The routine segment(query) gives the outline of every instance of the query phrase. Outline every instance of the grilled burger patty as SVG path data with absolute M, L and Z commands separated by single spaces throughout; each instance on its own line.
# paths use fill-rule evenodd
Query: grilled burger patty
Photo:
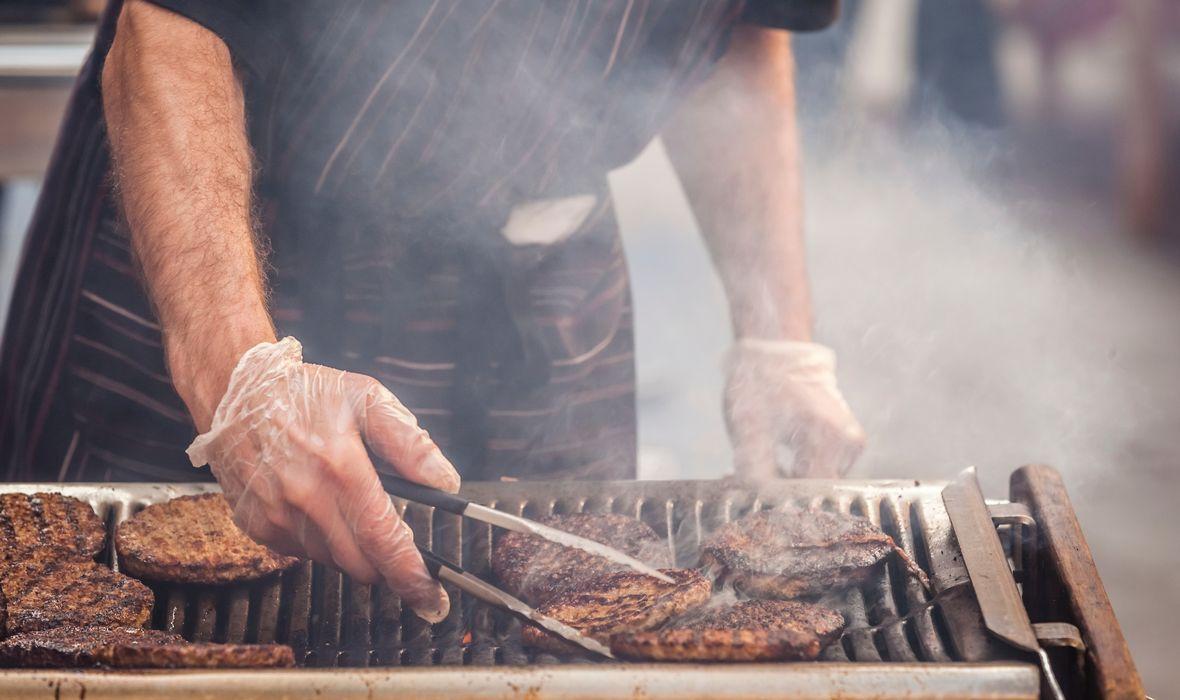
M 820 595 L 832 589 L 857 585 L 868 577 L 873 568 L 896 550 L 908 568 L 926 584 L 925 575 L 889 536 L 862 516 L 793 509 L 785 511 L 761 511 L 720 527 L 702 547 L 701 565 L 745 595 L 766 598 L 791 598 Z
M 625 631 L 612 636 L 610 642 L 611 652 L 622 659 L 656 661 L 722 661 L 735 662 L 805 660 L 815 659 L 822 649 L 838 637 L 846 622 L 839 612 L 820 606 L 792 601 L 770 600 L 748 600 L 733 604 L 693 611 L 670 621 L 658 629 L 647 631 Z
M 103 549 L 105 541 L 105 526 L 88 503 L 57 493 L 36 493 L 31 495 L 19 493 L 0 494 L 0 568 L 11 562 L 19 562 L 31 558 L 36 553 L 51 552 L 58 556 L 92 559 Z
M 255 579 L 292 567 L 299 559 L 281 555 L 254 541 L 233 523 L 231 508 L 219 493 L 178 497 L 164 503 L 149 505 L 119 526 L 115 538 L 123 569 L 132 575 L 152 580 L 204 584 L 221 584 Z
M 612 634 L 624 631 L 640 631 L 652 629 L 669 619 L 706 602 L 711 594 L 711 582 L 698 571 L 689 569 L 662 569 L 675 581 L 671 584 L 630 570 L 603 574 L 577 582 L 538 608 L 539 612 L 563 622 L 604 643 L 608 643 Z M 533 625 L 522 628 L 522 640 L 525 645 L 557 653 L 573 651 L 577 648 Z
M 23 562 L 9 564 L 0 580 L 6 611 L 4 630 L 7 635 L 69 625 L 144 627 L 150 621 L 154 598 L 152 591 L 141 583 L 88 559 L 59 559 L 43 553 Z
M 533 535 L 509 532 L 500 537 L 492 553 L 492 569 L 504 590 L 534 605 L 540 605 L 562 592 L 570 585 L 609 572 L 627 570 L 626 567 L 583 551 L 553 543 Z M 618 514 L 569 514 L 538 518 L 540 523 L 614 547 L 655 567 L 671 566 L 670 554 L 660 538 L 648 525 L 632 517 Z
M 269 644 L 258 645 L 189 643 L 177 634 L 134 627 L 88 627 L 66 626 L 19 634 L 0 643 L 0 667 L 53 668 L 91 667 L 138 668 L 233 668 L 288 667 L 295 665 L 291 648 L 285 645 Z

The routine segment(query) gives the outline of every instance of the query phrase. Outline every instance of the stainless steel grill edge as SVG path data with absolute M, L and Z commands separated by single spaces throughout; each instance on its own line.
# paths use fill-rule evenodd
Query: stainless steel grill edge
M 26 671 L 0 672 L 0 695 L 37 686 L 61 694 L 67 685 L 84 682 L 87 696 L 131 696 L 145 688 L 199 697 L 219 687 L 249 696 L 295 697 L 328 687 L 333 695 L 348 695 L 350 688 L 382 689 L 424 696 L 447 689 L 448 697 L 482 694 L 518 696 L 535 687 L 562 697 L 611 696 L 624 687 L 649 696 L 783 697 L 874 696 L 901 697 L 1037 697 L 1039 677 L 1034 665 L 988 635 L 969 585 L 924 611 L 927 594 L 892 561 L 861 586 L 830 602 L 843 611 L 851 628 L 879 625 L 921 609 L 903 622 L 872 633 L 852 633 L 826 651 L 821 664 L 657 665 L 612 664 L 531 654 L 519 644 L 519 622 L 451 590 L 453 613 L 437 626 L 421 622 L 385 589 L 355 584 L 334 570 L 305 564 L 281 576 L 247 585 L 210 587 L 151 584 L 157 597 L 152 625 L 198 641 L 291 643 L 306 669 L 294 671 L 125 673 L 78 671 L 57 673 Z M 638 516 L 664 537 L 678 564 L 693 565 L 699 543 L 716 526 L 753 510 L 798 505 L 865 515 L 883 528 L 928 571 L 940 591 L 968 579 L 940 494 L 942 482 L 785 480 L 750 488 L 718 481 L 640 482 L 519 482 L 466 484 L 463 493 L 474 501 L 530 517 L 562 512 L 614 512 Z M 414 504 L 400 504 L 420 543 L 488 578 L 493 533 L 488 526 Z M 146 504 L 216 488 L 207 484 L 10 484 L 0 489 L 21 491 L 56 490 L 88 501 L 106 521 L 109 531 Z M 118 567 L 110 547 L 102 556 Z

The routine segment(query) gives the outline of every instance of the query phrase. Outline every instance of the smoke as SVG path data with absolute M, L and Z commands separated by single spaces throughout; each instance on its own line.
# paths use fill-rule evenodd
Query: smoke
M 1079 190 L 1064 165 L 1042 160 L 1046 152 L 1005 132 L 970 127 L 940 114 L 903 132 L 862 120 L 847 110 L 817 108 L 801 97 L 807 242 L 818 340 L 836 349 L 840 386 L 869 434 L 868 448 L 849 477 L 947 479 L 967 465 L 976 465 L 988 497 L 1006 498 L 1008 474 L 1022 464 L 1042 461 L 1061 470 L 1133 650 L 1146 666 L 1166 633 L 1156 603 L 1137 595 L 1146 580 L 1168 600 L 1180 601 L 1180 559 L 1167 539 L 1180 523 L 1172 502 L 1178 478 L 1173 471 L 1180 449 L 1173 436 L 1180 405 L 1179 328 L 1173 310 L 1180 295 L 1176 272 L 1123 235 L 1107 194 Z M 643 202 L 658 209 L 640 213 L 621 203 L 636 282 L 642 443 L 651 475 L 716 476 L 726 469 L 726 439 L 715 389 L 720 386 L 720 358 L 729 338 L 722 297 L 692 242 L 693 231 L 681 226 L 680 200 L 649 186 Z M 636 182 L 652 182 L 662 160 L 658 149 L 615 180 L 620 198 L 627 201 Z M 675 289 L 653 289 L 641 264 L 658 245 L 665 266 L 673 249 L 685 269 L 652 273 L 664 284 L 681 282 Z M 694 388 L 673 389 L 682 380 Z

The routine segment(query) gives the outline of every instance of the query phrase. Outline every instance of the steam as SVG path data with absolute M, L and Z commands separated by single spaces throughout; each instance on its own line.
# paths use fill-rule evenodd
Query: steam
M 849 477 L 946 479 L 966 465 L 977 465 L 987 497 L 1007 497 L 1007 476 L 1019 465 L 1043 461 L 1061 470 L 1134 653 L 1151 654 L 1156 646 L 1142 640 L 1170 635 L 1154 604 L 1137 594 L 1146 579 L 1167 600 L 1180 600 L 1180 558 L 1168 538 L 1178 525 L 1174 506 L 1175 416 L 1180 415 L 1180 334 L 1174 310 L 1180 291 L 1174 272 L 1123 234 L 1105 192 L 1079 192 L 1074 175 L 1041 160 L 1031 144 L 938 118 L 901 135 L 840 110 L 816 111 L 803 96 L 804 183 L 809 260 L 819 341 L 837 350 L 839 384 L 869 435 L 868 447 Z M 629 199 L 637 182 L 658 183 L 663 160 L 658 145 L 615 181 L 636 282 L 643 474 L 664 477 L 721 475 L 729 463 L 719 403 L 720 359 L 729 340 L 724 301 L 685 219 L 679 192 L 662 184 L 648 185 L 642 213 Z M 655 273 L 666 288 L 655 289 L 641 264 L 659 248 L 667 270 Z

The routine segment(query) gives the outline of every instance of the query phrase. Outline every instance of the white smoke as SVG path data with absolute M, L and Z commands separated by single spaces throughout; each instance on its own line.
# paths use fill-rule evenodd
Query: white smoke
M 805 134 L 806 227 L 819 340 L 837 349 L 841 387 L 869 433 L 869 447 L 849 477 L 947 479 L 967 465 L 977 465 L 987 496 L 1005 498 L 1009 472 L 1023 464 L 1042 461 L 1061 469 L 1118 615 L 1150 687 L 1172 687 L 1166 648 L 1150 642 L 1171 634 L 1159 601 L 1180 602 L 1180 555 L 1170 541 L 1180 522 L 1174 503 L 1180 447 L 1174 435 L 1180 410 L 1180 324 L 1173 310 L 1180 295 L 1176 273 L 1123 234 L 1109 202 L 1020 171 L 1014 143 L 962 128 L 932 125 L 905 137 L 838 114 Z M 716 476 L 730 468 L 720 408 L 720 357 L 730 338 L 724 300 L 657 147 L 614 180 L 635 278 L 644 476 Z M 1146 581 L 1154 594 L 1141 595 Z

